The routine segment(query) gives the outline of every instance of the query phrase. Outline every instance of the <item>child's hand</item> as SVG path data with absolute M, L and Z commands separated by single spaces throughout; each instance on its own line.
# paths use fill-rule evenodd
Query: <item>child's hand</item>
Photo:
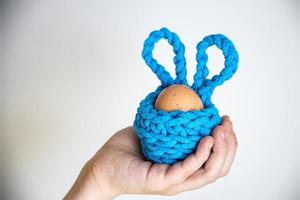
M 228 116 L 224 116 L 222 123 L 213 130 L 212 136 L 208 136 L 202 139 L 199 144 L 196 151 L 185 159 L 172 165 L 160 164 L 155 164 L 145 160 L 141 152 L 139 141 L 132 127 L 126 128 L 116 133 L 95 155 L 86 165 L 83 169 L 75 184 L 64 199 L 111 199 L 116 196 L 124 193 L 139 194 L 152 194 L 171 195 L 190 190 L 200 188 L 207 184 L 211 183 L 224 176 L 229 172 L 237 147 L 237 141 L 232 126 L 232 124 Z

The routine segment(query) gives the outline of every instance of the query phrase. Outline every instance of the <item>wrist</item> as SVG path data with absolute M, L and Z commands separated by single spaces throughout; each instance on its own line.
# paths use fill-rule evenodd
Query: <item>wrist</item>
M 79 176 L 72 187 L 68 193 L 65 197 L 64 200 L 99 200 L 112 200 L 116 195 L 111 191 L 110 187 L 106 184 L 104 180 L 100 183 L 96 178 L 93 169 L 92 164 L 92 160 L 91 160 L 84 166 Z

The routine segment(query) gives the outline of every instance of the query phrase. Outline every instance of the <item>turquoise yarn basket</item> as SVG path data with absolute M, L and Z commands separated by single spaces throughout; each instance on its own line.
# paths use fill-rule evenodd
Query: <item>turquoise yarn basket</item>
M 146 63 L 157 76 L 162 84 L 154 91 L 147 95 L 145 99 L 141 101 L 133 124 L 136 133 L 141 142 L 142 151 L 146 159 L 156 163 L 172 164 L 180 160 L 184 159 L 190 154 L 194 152 L 199 142 L 202 138 L 211 134 L 213 128 L 221 123 L 221 118 L 218 113 L 218 110 L 211 101 L 211 97 L 215 88 L 231 78 L 237 69 L 239 59 L 238 54 L 232 42 L 225 36 L 221 34 L 210 35 L 205 37 L 202 41 L 197 44 L 197 51 L 196 58 L 197 62 L 196 73 L 194 76 L 194 83 L 190 86 L 187 81 L 186 76 L 187 72 L 186 67 L 186 61 L 184 56 L 185 48 L 183 44 L 176 33 L 170 32 L 166 27 L 156 31 L 153 31 L 145 41 L 142 56 Z M 163 89 L 174 84 L 180 84 L 185 85 L 193 89 L 200 97 L 204 106 L 203 110 L 183 111 L 178 110 L 169 112 L 161 110 L 155 110 L 154 105 L 156 99 Z M 168 71 L 153 58 L 152 53 L 155 43 L 163 38 L 167 39 L 168 43 L 173 46 L 173 51 L 175 54 L 174 60 L 176 75 L 175 81 L 170 75 Z M 211 79 L 207 79 L 209 71 L 206 65 L 208 58 L 205 50 L 212 45 L 216 45 L 223 53 L 225 59 L 224 63 L 224 67 L 218 75 L 214 75 Z

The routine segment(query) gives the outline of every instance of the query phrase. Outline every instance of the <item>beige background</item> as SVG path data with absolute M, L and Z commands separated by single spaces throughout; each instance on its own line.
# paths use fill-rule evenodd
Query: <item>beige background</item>
M 146 66 L 140 56 L 144 40 L 152 30 L 165 26 L 178 33 L 185 45 L 190 84 L 195 70 L 195 46 L 205 35 L 215 33 L 224 33 L 233 40 L 240 54 L 240 68 L 234 77 L 216 90 L 213 99 L 222 114 L 227 114 L 232 117 L 239 140 L 239 151 L 229 176 L 205 188 L 172 197 L 164 197 L 159 199 L 229 199 L 233 200 L 272 199 L 299 199 L 300 169 L 299 103 L 300 43 L 299 11 L 300 5 L 299 1 L 205 1 L 85 1 L 58 0 L 54 1 L 1 1 L 1 62 L 1 98 L 1 195 L 0 199 L 46 200 L 61 199 L 69 189 L 83 165 L 112 134 L 123 127 L 132 124 L 139 101 L 156 88 L 159 82 L 155 75 Z M 156 57 L 173 75 L 172 52 L 166 42 L 161 42 L 155 50 Z M 208 52 L 210 59 L 208 64 L 213 73 L 217 73 L 222 67 L 222 53 L 211 47 Z M 157 199 L 157 196 L 138 196 L 124 195 L 117 199 Z

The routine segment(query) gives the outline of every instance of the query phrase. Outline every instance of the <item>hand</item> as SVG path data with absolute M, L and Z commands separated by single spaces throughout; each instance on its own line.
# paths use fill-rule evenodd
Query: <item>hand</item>
M 141 152 L 139 141 L 132 127 L 126 128 L 118 132 L 113 136 L 106 143 L 85 166 L 77 180 L 64 199 L 112 199 L 116 196 L 126 193 L 137 194 L 151 194 L 172 195 L 180 193 L 185 191 L 197 189 L 215 181 L 219 178 L 228 174 L 234 158 L 237 147 L 237 141 L 233 129 L 232 124 L 228 116 L 222 117 L 222 123 L 213 130 L 212 136 L 208 136 L 202 139 L 199 143 L 196 151 L 185 159 L 172 165 L 162 164 L 156 164 L 145 160 Z

